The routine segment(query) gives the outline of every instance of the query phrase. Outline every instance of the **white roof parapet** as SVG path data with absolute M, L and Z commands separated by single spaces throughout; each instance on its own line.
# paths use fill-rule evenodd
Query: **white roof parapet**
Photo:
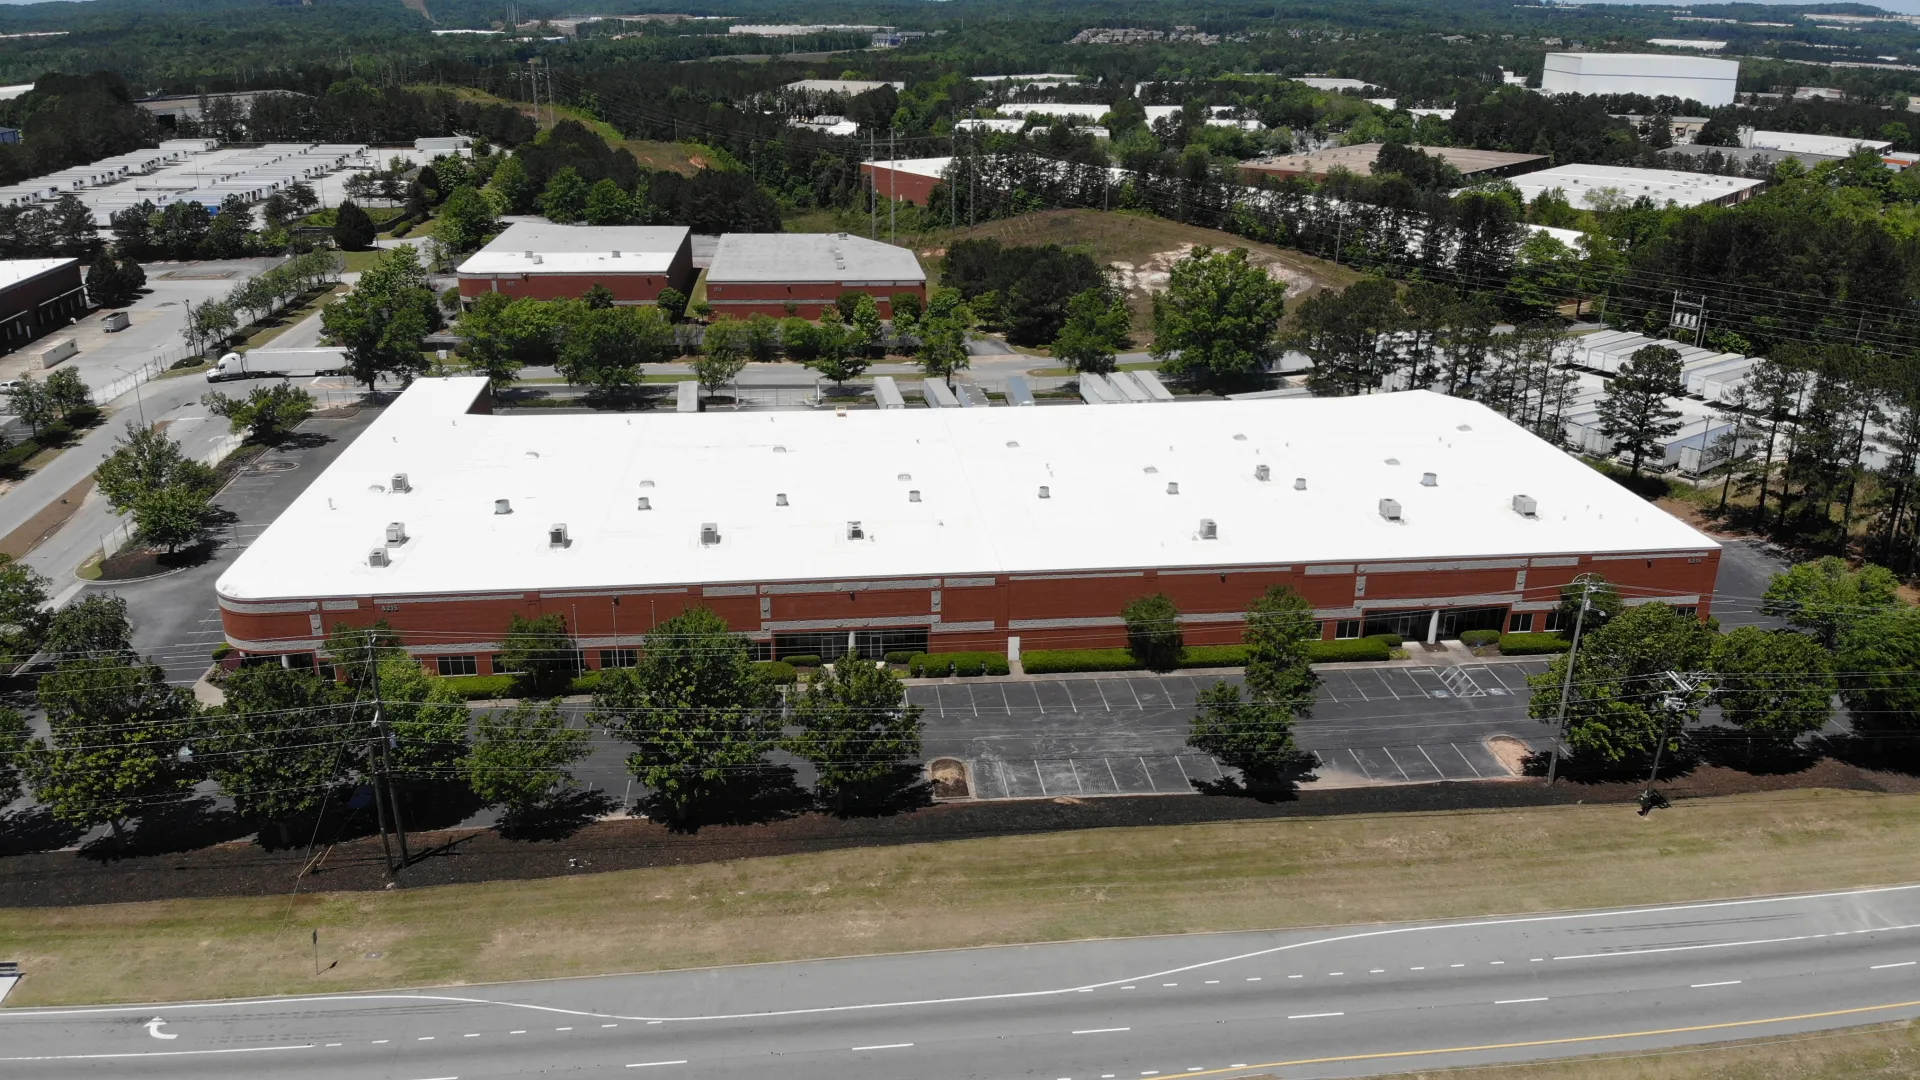
M 1060 407 L 655 414 L 642 423 L 622 414 L 556 416 L 470 413 L 487 385 L 483 378 L 418 379 L 219 578 L 219 596 L 232 601 L 518 592 L 556 589 L 1184 567 L 1714 551 L 1715 542 L 1478 403 L 1419 391 L 1338 398 L 1209 402 L 1156 411 L 1148 428 L 1132 410 Z M 401 472 L 415 490 L 403 513 L 409 540 L 386 568 L 367 567 L 365 550 L 399 514 L 383 486 Z M 1534 520 L 1512 513 L 1514 492 L 1539 498 Z M 1386 497 L 1403 505 L 1402 523 L 1382 521 L 1376 503 Z M 567 522 L 569 546 L 550 547 L 548 525 Z M 1216 520 L 1218 539 L 1196 541 L 1194 522 Z M 1328 453 L 1367 431 L 1366 452 Z M 702 546 L 699 531 L 717 521 L 720 542 Z M 848 541 L 846 522 L 862 522 L 863 540 Z M 1309 477 L 1304 492 L 1284 481 Z
M 529 222 L 515 223 L 458 267 L 459 275 L 532 274 L 661 274 L 670 270 L 680 250 L 689 244 L 690 230 L 683 226 L 639 226 L 601 227 Z

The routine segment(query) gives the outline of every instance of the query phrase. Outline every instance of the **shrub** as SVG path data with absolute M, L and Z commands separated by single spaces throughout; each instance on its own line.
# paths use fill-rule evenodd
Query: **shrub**
M 945 677 L 951 673 L 951 654 L 946 654 L 936 657 L 924 653 L 915 653 L 909 659 L 908 665 L 910 677 L 938 678 Z
M 1384 641 L 1390 648 L 1397 648 L 1404 644 L 1404 640 L 1403 636 L 1397 633 L 1382 633 L 1380 634 L 1368 635 L 1368 639 L 1376 639 Z
M 822 663 L 822 659 L 819 655 L 804 654 L 781 657 L 780 660 L 794 667 L 819 667 Z
M 1158 671 L 1169 671 L 1177 667 L 1183 644 L 1183 637 L 1178 621 L 1178 609 L 1171 599 L 1160 592 L 1129 601 L 1120 611 L 1127 628 L 1128 647 L 1142 666 Z
M 443 683 L 468 700 L 504 698 L 511 695 L 517 677 L 510 675 L 468 675 L 443 677 Z
M 1509 633 L 1501 635 L 1498 639 L 1499 650 L 1505 655 L 1533 655 L 1567 652 L 1571 646 L 1570 640 L 1557 633 Z
M 979 676 L 983 673 L 984 665 L 977 655 L 963 654 L 956 657 L 953 661 L 953 670 L 955 675 L 959 677 L 972 677 Z
M 1245 666 L 1247 650 L 1245 645 L 1224 645 L 1220 646 L 1189 646 L 1182 651 L 1178 666 L 1184 668 Z
M 755 671 L 768 680 L 779 685 L 789 685 L 798 681 L 798 673 L 792 664 L 782 661 L 765 661 L 753 664 Z
M 1496 644 L 1501 640 L 1502 635 L 1500 631 L 1489 629 L 1464 631 L 1460 636 L 1462 643 L 1470 647 L 1483 647 Z
M 1028 674 L 1041 674 L 1094 671 L 1123 671 L 1140 669 L 1141 665 L 1127 648 L 1109 649 L 1037 650 L 1023 652 L 1023 666 Z
M 1010 665 L 1005 655 L 1001 653 L 984 653 L 983 659 L 985 674 L 992 676 L 1005 676 L 1011 673 Z
M 583 672 L 572 679 L 568 688 L 568 694 L 590 694 L 595 691 L 602 676 L 602 670 L 591 670 Z
M 1366 637 L 1368 638 L 1310 642 L 1309 655 L 1312 663 L 1383 661 L 1391 658 L 1392 647 L 1381 637 Z
M 910 651 L 892 651 L 884 654 L 884 661 L 888 664 L 904 665 L 909 663 L 915 654 Z
M 940 678 L 950 675 L 969 677 L 983 675 L 1006 675 L 1011 671 L 1005 654 L 996 652 L 957 652 L 936 654 L 916 653 L 908 658 L 909 675 L 913 677 Z
M 217 662 L 223 660 L 233 652 L 233 648 L 228 642 L 222 642 L 213 648 L 211 655 L 211 659 Z

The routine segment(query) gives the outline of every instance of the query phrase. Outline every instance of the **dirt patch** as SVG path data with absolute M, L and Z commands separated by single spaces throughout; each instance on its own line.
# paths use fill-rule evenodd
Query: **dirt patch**
M 22 557 L 60 529 L 78 510 L 94 484 L 93 477 L 89 476 L 67 491 L 58 501 L 50 504 L 0 540 L 0 553 L 15 558 Z
M 1526 762 L 1533 752 L 1531 747 L 1523 740 L 1510 736 L 1500 735 L 1491 737 L 1485 740 L 1486 747 L 1509 773 L 1515 776 L 1524 775 Z
M 99 563 L 99 581 L 123 581 L 149 578 L 201 563 L 206 557 L 205 544 L 171 553 L 136 546 L 125 548 Z
M 1195 245 L 1186 243 L 1167 250 L 1154 253 L 1138 263 L 1117 260 L 1112 263 L 1122 288 L 1131 294 L 1145 294 L 1165 289 L 1168 285 L 1173 265 L 1190 254 Z M 1313 276 L 1266 253 L 1249 249 L 1249 263 L 1266 271 L 1270 277 L 1287 285 L 1291 295 L 1297 296 L 1324 284 Z
M 939 758 L 928 765 L 928 778 L 932 785 L 934 797 L 940 799 L 962 799 L 970 797 L 970 790 L 965 763 L 955 758 Z

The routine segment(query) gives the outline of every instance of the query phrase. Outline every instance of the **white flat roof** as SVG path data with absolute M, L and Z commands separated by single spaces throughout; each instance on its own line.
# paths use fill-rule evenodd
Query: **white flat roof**
M 721 235 L 707 273 L 707 281 L 726 283 L 843 282 L 866 281 L 890 283 L 924 282 L 925 274 L 912 250 L 844 233 L 730 233 Z
M 1504 181 L 1514 185 L 1528 201 L 1553 188 L 1561 188 L 1570 202 L 1577 207 L 1592 207 L 1592 196 L 1604 189 L 1611 189 L 1628 203 L 1642 196 L 1651 198 L 1656 206 L 1670 201 L 1682 206 L 1691 206 L 1713 201 L 1764 184 L 1763 180 L 1679 171 L 1602 165 L 1575 164 L 1564 165 L 1511 177 Z
M 561 225 L 543 222 L 517 222 L 460 265 L 457 272 L 466 275 L 523 274 L 658 274 L 668 272 L 679 250 L 689 243 L 690 229 L 679 226 L 598 226 Z
M 1759 130 L 1754 130 L 1751 137 L 1750 148 L 1835 157 L 1845 157 L 1862 147 L 1878 151 L 1889 150 L 1894 143 L 1886 140 Z
M 1479 404 L 1423 391 L 1336 398 L 1038 408 L 557 415 L 468 414 L 484 379 L 418 379 L 218 579 L 220 596 L 245 601 L 966 574 L 1713 550 L 1712 540 Z M 409 535 L 382 569 L 366 563 L 394 521 Z M 1513 513 L 1510 500 L 1521 492 L 1538 498 L 1536 519 Z M 1380 498 L 1402 503 L 1402 523 L 1380 517 Z M 570 546 L 549 547 L 548 527 L 565 522 Z M 407 473 L 411 492 L 387 492 L 392 474 Z M 1201 518 L 1217 522 L 1218 539 L 1198 539 Z M 721 542 L 702 546 L 702 524 L 716 524 Z M 847 522 L 860 521 L 865 538 L 849 540 Z M 512 514 L 494 513 L 500 498 L 511 499 Z
M 33 278 L 65 266 L 76 264 L 78 260 L 74 258 L 41 258 L 34 259 L 0 260 L 0 289 L 7 289 Z
M 867 163 L 872 169 L 885 169 L 910 174 L 942 178 L 954 160 L 953 156 L 944 156 L 916 159 L 899 159 L 881 160 Z

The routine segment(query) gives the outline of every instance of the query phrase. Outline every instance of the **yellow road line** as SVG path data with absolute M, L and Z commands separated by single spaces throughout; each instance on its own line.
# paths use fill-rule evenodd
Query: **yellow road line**
M 1758 1019 L 1648 1030 L 1525 1041 L 1401 1051 L 1364 1053 L 1279 1061 L 1219 1069 L 1165 1074 L 1159 1080 L 1174 1080 L 1309 1065 L 1554 1046 L 1720 1030 L 1861 1014 L 1920 1006 L 1919 1000 Z

